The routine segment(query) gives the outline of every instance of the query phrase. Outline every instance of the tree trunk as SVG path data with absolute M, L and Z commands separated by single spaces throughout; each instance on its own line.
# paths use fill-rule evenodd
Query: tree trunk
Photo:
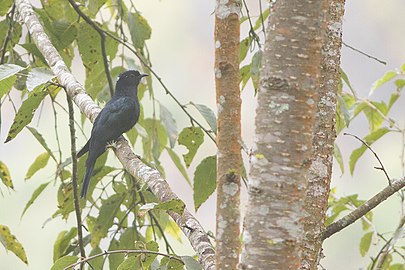
M 217 200 L 216 251 L 216 265 L 217 269 L 236 269 L 239 261 L 240 247 L 240 192 L 241 156 L 241 126 L 240 122 L 241 118 L 241 104 L 239 84 L 239 58 L 240 24 L 239 20 L 240 0 L 228 0 L 230 1 L 217 0 L 215 12 L 215 68 L 216 90 L 216 98 L 218 110 L 217 123 L 218 128 L 217 137 L 217 144 L 218 148 L 217 159 Z
M 329 4 L 329 10 L 327 16 L 327 33 L 323 46 L 321 76 L 321 84 L 319 90 L 319 100 L 316 115 L 316 123 L 313 140 L 313 153 L 307 191 L 307 197 L 305 201 L 305 209 L 307 215 L 303 222 L 304 228 L 303 254 L 301 264 L 301 269 L 316 269 L 320 258 L 319 254 L 321 249 L 323 240 L 321 234 L 324 229 L 325 213 L 327 208 L 331 176 L 332 172 L 334 143 L 336 136 L 335 126 L 336 104 L 336 98 L 338 94 L 338 88 L 340 80 L 340 53 L 342 42 L 342 20 L 344 12 L 344 0 L 331 0 Z
M 322 42 L 327 27 L 324 21 L 328 0 L 307 1 L 299 0 L 278 0 L 272 5 L 269 19 L 268 36 L 265 47 L 258 99 L 258 107 L 256 111 L 255 147 L 251 162 L 249 186 L 249 197 L 243 237 L 243 248 L 241 269 L 299 269 L 303 236 L 304 203 L 311 164 L 313 134 L 314 130 L 316 106 L 318 99 L 319 82 L 322 58 L 321 54 Z

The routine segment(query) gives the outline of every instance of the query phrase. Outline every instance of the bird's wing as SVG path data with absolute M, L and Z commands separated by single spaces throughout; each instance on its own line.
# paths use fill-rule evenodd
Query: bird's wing
M 101 111 L 94 123 L 92 131 L 92 136 L 96 136 L 103 141 L 115 140 L 124 132 L 126 131 L 134 124 L 132 119 L 135 117 L 135 101 L 130 98 L 126 97 L 120 97 L 110 100 L 106 105 Z

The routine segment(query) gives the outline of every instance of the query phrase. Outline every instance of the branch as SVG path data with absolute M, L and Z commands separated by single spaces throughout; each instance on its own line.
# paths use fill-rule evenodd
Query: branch
M 343 45 L 367 57 L 377 61 L 378 62 L 384 65 L 388 64 L 386 62 L 379 59 L 364 52 L 351 46 L 344 42 L 342 42 Z
M 77 188 L 78 187 L 77 178 L 77 165 L 76 146 L 76 142 L 74 122 L 74 112 L 72 100 L 66 91 L 66 96 L 68 105 L 69 115 L 69 123 L 71 142 L 71 147 L 72 169 L 72 180 L 74 200 L 74 204 L 77 224 L 78 234 L 78 241 L 80 252 L 81 257 L 84 258 L 86 257 L 83 242 L 82 226 L 81 213 Z M 79 269 L 83 269 L 84 264 L 81 264 Z
M 184 264 L 184 263 L 180 257 L 169 255 L 163 253 L 147 250 L 112 250 L 110 251 L 105 251 L 102 253 L 97 254 L 86 258 L 79 261 L 64 268 L 64 270 L 67 270 L 79 264 L 82 264 L 98 257 L 103 256 L 107 256 L 113 254 L 118 254 L 123 253 L 128 254 L 132 253 L 139 254 L 150 254 L 159 255 L 173 259 L 178 261 Z
M 326 227 L 324 231 L 322 236 L 323 240 L 324 240 L 355 222 L 388 198 L 396 192 L 405 186 L 405 178 L 399 179 L 401 180 L 392 181 L 390 186 L 388 186 L 381 191 L 373 197 L 367 201 L 359 207 L 344 217 Z
M 74 0 L 68 0 L 71 5 L 80 17 L 82 17 L 93 29 L 97 31 L 100 36 L 101 47 L 104 67 L 108 82 L 111 97 L 112 97 L 114 93 L 114 89 L 109 69 L 107 56 L 105 44 L 105 38 L 106 40 L 105 32 L 92 20 L 84 13 L 81 11 L 79 7 Z
M 81 85 L 70 72 L 60 55 L 50 41 L 33 10 L 31 5 L 28 0 L 16 0 L 16 6 L 36 45 L 45 58 L 52 71 L 58 78 L 60 84 L 64 86 L 68 94 L 83 113 L 93 122 L 96 117 L 101 110 L 87 94 Z M 128 172 L 137 179 L 145 182 L 153 194 L 162 202 L 170 200 L 178 197 L 170 188 L 158 171 L 147 166 L 140 160 L 136 156 L 124 138 L 118 142 L 117 147 L 114 151 L 120 161 Z M 182 215 L 168 211 L 168 213 L 174 220 L 189 240 L 199 259 L 205 270 L 213 270 L 215 267 L 215 251 L 206 233 L 196 218 L 186 209 L 185 209 Z
M 10 20 L 8 30 L 6 36 L 2 45 L 1 52 L 0 64 L 3 64 L 4 62 L 5 54 L 7 50 L 7 45 L 11 38 L 13 27 L 13 22 L 15 10 L 15 4 L 13 4 L 13 6 L 10 12 L 6 14 L 7 19 L 9 19 Z

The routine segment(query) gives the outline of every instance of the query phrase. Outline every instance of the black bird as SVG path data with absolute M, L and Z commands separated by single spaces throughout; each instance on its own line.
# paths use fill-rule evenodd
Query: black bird
M 129 70 L 120 74 L 117 82 L 114 95 L 110 101 L 108 102 L 95 119 L 90 138 L 83 148 L 76 154 L 78 158 L 85 154 L 87 151 L 89 154 L 86 163 L 86 170 L 81 191 L 81 197 L 86 197 L 88 190 L 95 163 L 97 159 L 106 149 L 108 143 L 116 140 L 125 132 L 129 130 L 135 125 L 139 118 L 140 112 L 140 106 L 137 94 L 140 81 L 143 77 L 148 76 L 147 74 L 141 74 L 137 71 L 133 70 Z

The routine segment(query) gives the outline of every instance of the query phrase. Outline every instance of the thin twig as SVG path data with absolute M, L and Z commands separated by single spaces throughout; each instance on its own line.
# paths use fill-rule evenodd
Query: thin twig
M 344 42 L 342 42 L 343 45 L 363 55 L 374 60 L 375 60 L 380 63 L 385 65 L 388 63 L 386 62 L 381 60 L 362 51 L 351 46 Z
M 119 253 L 129 254 L 133 253 L 138 254 L 151 254 L 163 256 L 169 258 L 170 260 L 174 259 L 183 264 L 185 264 L 184 263 L 180 257 L 175 256 L 162 253 L 148 250 L 108 250 L 110 251 L 105 251 L 101 253 L 85 258 L 64 268 L 64 270 L 68 270 L 68 269 L 72 268 L 81 263 L 87 262 L 101 256 L 107 256 L 113 254 L 121 254 Z
M 1 52 L 0 64 L 3 64 L 4 62 L 5 54 L 7 50 L 7 47 L 8 43 L 11 39 L 12 32 L 13 28 L 13 22 L 15 9 L 15 5 L 14 3 L 11 10 L 6 16 L 8 20 L 10 20 L 9 26 L 8 29 L 6 36 L 2 45 Z
M 111 96 L 113 96 L 114 92 L 114 87 L 112 81 L 108 63 L 107 55 L 105 45 L 105 40 L 106 36 L 105 35 L 105 31 L 99 27 L 96 23 L 80 10 L 79 6 L 76 4 L 74 0 L 68 0 L 71 5 L 80 17 L 82 17 L 93 29 L 97 31 L 100 37 L 101 43 L 101 47 L 104 67 L 107 78 L 108 83 Z
M 391 180 L 384 166 L 376 152 L 369 146 L 369 144 L 362 139 L 355 135 L 348 133 L 343 133 L 343 135 L 351 136 L 355 138 L 364 144 L 374 155 L 380 164 L 380 167 L 374 167 L 375 169 L 382 170 L 384 173 L 388 181 L 388 184 L 391 185 Z
M 324 240 L 355 222 L 388 198 L 401 189 L 405 186 L 405 178 L 400 178 L 402 179 L 396 181 L 392 181 L 390 185 L 385 188 L 352 212 L 326 227 L 326 228 L 322 234 L 322 239 Z
M 82 224 L 81 215 L 78 192 L 77 187 L 78 189 L 77 176 L 77 165 L 76 146 L 76 142 L 74 122 L 74 110 L 72 101 L 69 95 L 66 92 L 69 114 L 69 124 L 71 140 L 71 146 L 72 168 L 72 180 L 74 200 L 74 204 L 76 216 L 78 233 L 78 241 L 81 257 L 85 258 L 86 256 L 83 243 Z M 83 269 L 84 264 L 82 262 L 79 269 Z

